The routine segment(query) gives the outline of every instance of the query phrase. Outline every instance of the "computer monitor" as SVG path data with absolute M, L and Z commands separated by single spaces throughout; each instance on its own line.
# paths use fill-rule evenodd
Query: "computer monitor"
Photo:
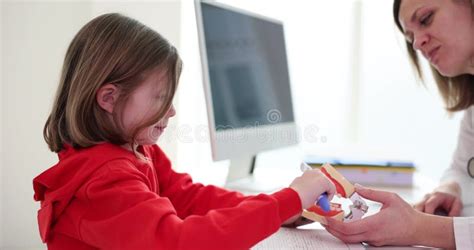
M 263 187 L 252 187 L 239 185 L 238 179 L 252 176 L 257 154 L 262 151 L 297 144 L 298 138 L 294 117 L 287 58 L 283 22 L 212 1 L 195 0 L 195 5 L 202 65 L 204 88 L 208 115 L 213 161 L 230 159 L 230 167 L 226 186 L 231 187 L 235 186 L 239 189 L 266 189 Z M 244 181 L 245 185 L 252 185 Z

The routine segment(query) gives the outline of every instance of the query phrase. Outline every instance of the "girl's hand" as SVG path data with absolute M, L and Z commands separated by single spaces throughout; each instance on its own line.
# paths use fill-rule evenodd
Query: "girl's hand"
M 425 195 L 424 199 L 414 205 L 414 208 L 419 211 L 430 214 L 436 214 L 452 216 L 460 216 L 462 209 L 462 203 L 460 197 L 460 193 L 461 191 L 459 185 L 455 182 L 447 182 L 449 183 L 442 184 L 431 193 Z
M 413 237 L 416 232 L 417 217 L 418 212 L 396 194 L 394 193 L 379 191 L 365 188 L 356 185 L 356 192 L 363 197 L 384 204 L 378 213 L 367 217 L 361 220 L 347 223 L 341 222 L 327 217 L 328 224 L 325 228 L 333 235 L 345 242 L 353 243 L 364 242 L 377 246 L 386 245 L 410 245 L 414 242 Z
M 301 176 L 294 179 L 290 186 L 294 190 L 298 193 L 302 204 L 302 208 L 304 209 L 308 208 L 314 204 L 318 197 L 322 194 L 326 192 L 330 201 L 334 195 L 336 190 L 335 186 L 320 170 L 316 169 L 312 169 L 304 172 Z

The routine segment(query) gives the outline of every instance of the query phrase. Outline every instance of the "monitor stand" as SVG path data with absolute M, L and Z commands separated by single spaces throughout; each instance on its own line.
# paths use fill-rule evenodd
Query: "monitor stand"
M 258 179 L 254 174 L 254 171 L 256 163 L 256 155 L 249 156 L 244 156 L 237 158 L 231 159 L 230 162 L 229 170 L 226 181 L 225 188 L 241 192 L 245 194 L 270 193 L 277 191 L 281 187 L 281 183 L 277 183 L 271 178 L 263 178 L 267 176 L 260 175 Z

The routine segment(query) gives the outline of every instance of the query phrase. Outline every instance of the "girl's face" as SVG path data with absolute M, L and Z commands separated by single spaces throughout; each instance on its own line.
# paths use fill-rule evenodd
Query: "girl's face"
M 163 90 L 167 81 L 166 74 L 161 70 L 156 70 L 150 74 L 140 86 L 132 93 L 123 109 L 122 116 L 122 125 L 126 133 L 132 133 L 134 128 L 151 118 L 164 104 L 166 100 L 165 90 Z M 163 118 L 159 122 L 141 130 L 137 136 L 136 143 L 140 145 L 148 145 L 155 144 L 162 133 L 167 126 L 169 118 L 174 116 L 176 113 L 173 104 Z
M 407 41 L 413 44 L 413 48 L 420 51 L 427 60 L 444 76 L 452 77 L 464 74 L 474 74 L 474 25 L 471 7 L 471 1 L 465 0 L 403 0 L 400 7 L 399 18 L 402 27 Z

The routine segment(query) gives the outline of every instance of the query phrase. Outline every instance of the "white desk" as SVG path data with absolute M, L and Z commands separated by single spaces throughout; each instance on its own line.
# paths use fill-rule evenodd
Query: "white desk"
M 362 244 L 345 244 L 324 230 L 324 228 L 318 223 L 313 223 L 308 225 L 302 226 L 296 229 L 281 228 L 278 232 L 256 245 L 254 249 L 334 249 L 335 247 L 339 249 L 373 249 L 377 248 L 386 249 L 431 249 L 424 247 L 382 247 L 362 246 Z M 415 173 L 414 180 L 414 185 L 412 188 L 390 187 L 372 187 L 374 188 L 392 192 L 399 194 L 404 199 L 409 203 L 413 203 L 420 200 L 425 194 L 431 191 L 435 187 L 437 183 L 425 177 Z M 380 210 L 381 204 L 374 202 L 368 201 L 369 211 L 367 215 L 374 214 Z M 289 173 L 285 174 L 281 173 L 279 174 L 275 173 L 277 179 L 292 178 Z M 261 169 L 259 174 L 265 174 L 265 169 Z
M 273 250 L 278 249 L 284 250 L 299 249 L 340 249 L 363 250 L 364 246 L 361 244 L 346 244 L 342 242 L 323 229 L 303 229 L 285 228 L 281 228 L 278 232 L 272 235 L 259 243 L 252 248 L 254 250 L 265 250 L 269 249 Z
M 336 249 L 341 250 L 345 249 L 352 250 L 378 249 L 391 250 L 401 249 L 406 250 L 435 249 L 428 247 L 414 247 L 410 246 L 406 247 L 395 246 L 375 247 L 362 244 L 347 244 L 342 242 L 323 229 L 302 229 L 282 228 L 277 232 L 259 243 L 252 248 L 254 250 L 285 250 L 300 249 Z
M 341 249 L 371 249 L 376 247 L 366 246 L 359 244 L 352 245 L 345 244 L 330 234 L 318 223 L 313 223 L 308 225 L 302 226 L 297 229 L 282 228 L 276 233 L 256 245 L 254 249 L 332 249 L 336 248 Z M 282 184 L 275 186 L 273 190 L 267 190 L 266 193 L 270 193 L 281 188 L 288 186 L 294 178 L 301 175 L 298 162 L 297 157 L 282 159 L 271 164 L 261 164 L 255 170 L 254 176 L 256 181 L 260 182 L 267 182 L 269 187 L 276 183 Z M 436 187 L 437 182 L 415 172 L 414 179 L 414 187 L 370 187 L 396 193 L 408 202 L 413 203 L 422 199 L 425 194 L 432 191 Z M 368 215 L 378 212 L 381 208 L 381 204 L 368 201 L 369 209 Z M 428 249 L 424 247 L 380 247 L 383 249 Z M 249 194 L 255 193 L 247 190 L 246 190 L 239 190 Z M 288 168 L 291 164 L 296 165 L 292 168 Z M 263 186 L 267 185 L 263 183 Z

